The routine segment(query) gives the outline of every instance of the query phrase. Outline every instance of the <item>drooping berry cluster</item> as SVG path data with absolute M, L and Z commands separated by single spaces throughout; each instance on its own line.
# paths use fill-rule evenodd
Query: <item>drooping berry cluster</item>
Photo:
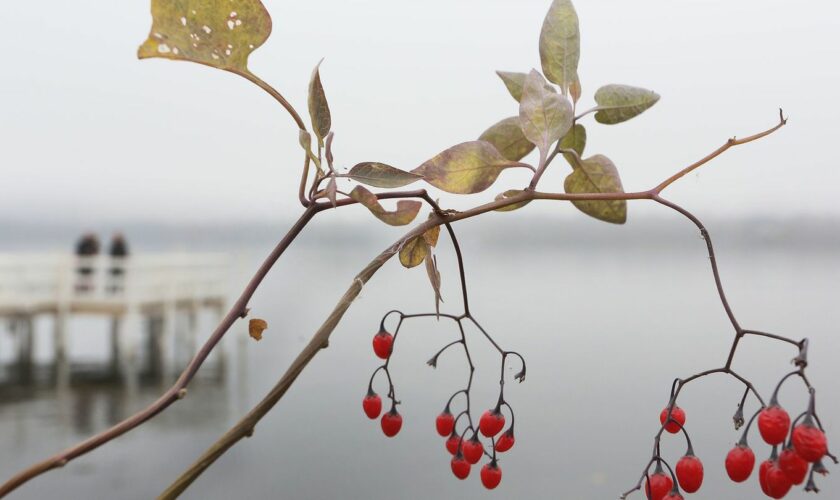
M 373 390 L 374 379 L 380 371 L 385 373 L 389 388 L 387 396 L 391 401 L 391 409 L 380 417 L 382 432 L 389 437 L 395 436 L 401 429 L 402 419 L 396 408 L 398 403 L 389 369 L 390 359 L 399 330 L 405 319 L 435 316 L 453 320 L 459 328 L 460 338 L 441 348 L 426 364 L 436 368 L 439 356 L 451 346 L 462 345 L 470 371 L 466 388 L 456 391 L 446 403 L 443 410 L 435 419 L 435 429 L 440 436 L 445 438 L 445 448 L 451 456 L 450 465 L 452 473 L 460 480 L 466 479 L 470 474 L 472 466 L 480 462 L 485 455 L 489 461 L 483 465 L 479 473 L 482 484 L 489 489 L 495 489 L 501 482 L 502 472 L 497 454 L 509 451 L 515 444 L 513 409 L 504 398 L 504 372 L 508 356 L 517 356 L 522 363 L 522 370 L 513 377 L 522 382 L 525 376 L 525 361 L 518 353 L 503 350 L 475 320 L 468 312 L 461 316 L 434 313 L 406 315 L 398 311 L 391 311 L 383 317 L 379 332 L 373 337 L 373 350 L 378 357 L 385 360 L 384 364 L 375 369 L 370 379 L 367 393 L 362 402 L 363 410 L 369 419 L 379 418 L 382 411 L 382 398 Z M 475 368 L 468 348 L 463 320 L 470 320 L 501 354 L 501 372 L 499 398 L 495 406 L 485 411 L 475 427 L 471 410 L 471 390 Z M 391 313 L 398 314 L 399 318 L 393 335 L 385 328 L 385 321 Z M 463 409 L 454 414 L 453 410 L 456 398 L 463 395 Z M 510 414 L 510 426 L 505 430 L 506 419 L 504 409 Z M 490 441 L 488 447 L 482 442 L 482 437 Z
M 645 497 L 652 500 L 683 499 L 681 492 L 696 493 L 702 485 L 704 472 L 702 462 L 696 456 L 685 425 L 687 420 L 686 412 L 675 403 L 683 386 L 690 381 L 715 373 L 728 373 L 745 384 L 746 388 L 733 418 L 736 430 L 744 424 L 743 410 L 748 394 L 753 393 L 761 406 L 751 418 L 738 442 L 728 453 L 724 461 L 727 474 L 732 481 L 740 483 L 749 479 L 755 467 L 756 457 L 748 442 L 748 434 L 755 420 L 762 440 L 771 446 L 769 457 L 760 464 L 758 474 L 759 487 L 766 496 L 777 499 L 784 498 L 793 486 L 805 483 L 805 491 L 818 492 L 814 474 L 828 474 L 823 462 L 827 456 L 837 464 L 837 460 L 828 450 L 827 439 L 815 409 L 815 392 L 804 372 L 807 362 L 807 339 L 796 342 L 778 336 L 756 332 L 761 335 L 792 343 L 799 347 L 800 353 L 794 360 L 798 369 L 786 375 L 777 385 L 770 400 L 766 405 L 751 383 L 733 371 L 728 364 L 724 368 L 706 371 L 684 380 L 678 379 L 673 384 L 669 403 L 660 413 L 660 429 L 655 438 L 654 452 L 637 486 L 624 494 L 622 498 L 644 486 Z M 802 379 L 809 394 L 808 408 L 793 420 L 779 402 L 778 395 L 783 383 L 795 375 Z M 680 458 L 673 470 L 660 454 L 660 440 L 664 432 L 675 434 L 682 432 L 686 438 L 688 449 L 684 456 Z M 650 468 L 655 465 L 654 472 L 650 475 Z

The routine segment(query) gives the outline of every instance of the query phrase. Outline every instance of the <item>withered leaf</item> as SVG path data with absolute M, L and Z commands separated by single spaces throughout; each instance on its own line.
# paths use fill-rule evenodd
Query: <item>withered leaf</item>
M 522 131 L 519 117 L 510 117 L 502 120 L 493 125 L 482 133 L 479 139 L 490 143 L 507 159 L 513 161 L 519 161 L 534 149 L 534 144 L 526 138 Z
M 399 253 L 399 258 L 402 265 L 407 268 L 415 267 L 421 264 L 430 252 L 429 244 L 428 245 L 422 235 L 410 240 L 404 244 Z
M 566 179 L 564 184 L 566 193 L 623 193 L 623 187 L 617 170 L 613 162 L 603 155 L 596 155 L 579 161 L 575 160 L 576 164 L 574 170 Z M 617 224 L 622 224 L 626 221 L 627 211 L 625 200 L 589 200 L 585 201 L 573 200 L 572 203 L 581 211 L 591 216 L 604 221 Z
M 254 318 L 249 320 L 249 335 L 257 341 L 261 340 L 263 335 L 263 331 L 268 328 L 267 322 L 262 319 L 258 319 Z
M 575 124 L 560 141 L 560 148 L 568 150 L 569 149 L 573 150 L 577 153 L 578 157 L 582 157 L 585 148 L 587 136 L 584 126 L 580 124 Z M 564 153 L 565 158 L 572 166 L 574 168 L 576 164 L 572 154 Z
M 422 176 L 431 185 L 448 192 L 458 194 L 470 194 L 483 191 L 493 184 L 503 169 L 514 167 L 528 167 L 528 165 L 508 160 L 491 144 L 485 141 L 471 141 L 454 146 L 440 153 L 412 171 Z
M 398 200 L 396 211 L 387 211 L 381 205 L 375 195 L 362 186 L 356 186 L 350 194 L 350 197 L 366 207 L 378 218 L 389 225 L 399 226 L 408 224 L 413 221 L 422 206 L 421 202 L 413 200 Z
M 190 61 L 232 71 L 247 72 L 247 61 L 250 53 L 263 44 L 271 32 L 272 22 L 267 10 L 259 0 L 238 0 L 234 3 L 229 0 L 152 0 L 151 7 L 153 22 L 148 39 L 138 48 L 138 57 L 142 59 L 156 57 Z
M 528 200 L 523 202 L 515 203 L 497 209 L 494 211 L 504 212 L 516 210 L 523 207 L 527 205 L 532 200 Z M 495 197 L 496 201 L 507 199 L 517 195 L 524 191 L 518 190 L 508 190 L 502 193 L 501 193 Z
M 571 0 L 554 0 L 545 18 L 539 40 L 539 49 L 543 72 L 548 80 L 560 86 L 564 94 L 577 79 L 577 70 L 580 54 L 580 38 L 578 18 Z
M 637 116 L 657 103 L 660 97 L 657 93 L 646 89 L 626 85 L 610 84 L 602 87 L 597 90 L 594 97 L 598 105 L 594 120 L 604 124 L 617 124 L 628 120 Z
M 559 140 L 572 126 L 574 115 L 571 103 L 564 96 L 544 90 L 546 83 L 542 76 L 536 70 L 532 70 L 525 81 L 522 98 L 520 104 L 519 118 L 524 135 L 539 148 L 543 159 L 547 156 L 550 145 Z
M 437 266 L 436 258 L 430 251 L 425 258 L 426 269 L 429 280 L 435 295 L 435 308 L 437 313 L 440 314 L 440 303 L 443 302 L 441 291 L 441 276 Z
M 319 71 L 323 58 L 315 68 L 312 73 L 309 86 L 308 103 L 308 107 L 314 132 L 319 141 L 319 145 L 323 145 L 324 140 L 330 132 L 331 124 L 331 116 L 329 106 L 321 80 Z
M 395 188 L 405 186 L 423 178 L 422 176 L 414 173 L 404 171 L 383 163 L 375 162 L 363 162 L 352 167 L 347 176 L 356 181 L 371 186 L 383 188 Z

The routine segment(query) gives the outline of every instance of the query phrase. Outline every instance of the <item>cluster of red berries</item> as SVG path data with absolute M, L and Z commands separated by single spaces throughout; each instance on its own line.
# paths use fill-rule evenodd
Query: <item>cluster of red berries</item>
M 775 397 L 769 406 L 761 409 L 757 414 L 759 432 L 763 440 L 772 447 L 770 457 L 759 465 L 758 479 L 762 492 L 769 497 L 779 499 L 787 495 L 793 486 L 805 483 L 807 478 L 806 491 L 818 491 L 814 482 L 813 474 L 828 474 L 822 462 L 824 457 L 829 456 L 827 439 L 823 431 L 815 423 L 815 416 L 810 409 L 801 415 L 792 423 L 789 414 L 778 403 Z M 728 476 L 735 482 L 744 482 L 750 477 L 755 465 L 755 455 L 747 443 L 747 435 L 748 427 L 739 443 L 728 453 L 725 463 Z
M 806 491 L 818 491 L 814 481 L 814 474 L 828 474 L 822 462 L 826 456 L 838 462 L 828 451 L 827 439 L 814 412 L 814 391 L 810 388 L 811 400 L 808 410 L 792 421 L 788 413 L 779 404 L 777 398 L 778 386 L 769 405 L 760 409 L 752 418 L 744 431 L 741 439 L 725 458 L 725 469 L 731 480 L 740 483 L 745 481 L 751 476 L 757 459 L 746 439 L 752 423 L 757 419 L 759 432 L 763 440 L 772 447 L 770 457 L 759 465 L 758 479 L 761 491 L 770 498 L 779 499 L 784 498 L 794 485 L 801 485 L 807 481 Z M 682 499 L 680 488 L 687 493 L 695 493 L 701 488 L 704 475 L 703 463 L 694 454 L 691 442 L 685 429 L 686 415 L 684 410 L 672 403 L 660 412 L 661 428 L 671 434 L 683 432 L 688 442 L 688 451 L 678 461 L 675 468 L 667 474 L 661 465 L 668 464 L 657 455 L 650 463 L 657 463 L 653 474 L 645 474 L 644 492 L 649 500 L 671 500 Z M 736 415 L 736 426 L 739 419 Z
M 466 389 L 460 390 L 451 396 L 444 409 L 435 419 L 435 427 L 438 434 L 446 438 L 445 447 L 451 456 L 450 465 L 452 473 L 460 480 L 466 479 L 470 474 L 472 466 L 480 462 L 483 456 L 487 456 L 490 460 L 482 466 L 479 474 L 482 484 L 489 489 L 494 489 L 501 483 L 502 471 L 498 463 L 497 454 L 509 451 L 515 444 L 513 412 L 509 404 L 504 401 L 503 393 L 504 379 L 500 381 L 500 395 L 496 407 L 486 411 L 480 418 L 476 430 L 470 412 L 470 389 L 473 381 L 470 374 L 470 381 Z M 362 402 L 363 409 L 368 418 L 373 419 L 381 418 L 380 422 L 383 433 L 388 437 L 396 437 L 402 426 L 402 417 L 396 409 L 397 403 L 388 367 L 397 333 L 393 335 L 385 329 L 383 317 L 383 322 L 378 333 L 373 337 L 372 346 L 375 355 L 386 362 L 376 369 L 370 379 L 367 393 Z M 373 382 L 376 375 L 381 369 L 385 372 L 389 385 L 388 397 L 391 401 L 391 409 L 386 413 L 382 414 L 383 406 L 382 398 L 373 390 Z M 460 344 L 464 347 L 472 374 L 474 368 L 470 359 L 465 338 L 461 327 L 462 339 L 449 344 L 440 351 L 427 363 L 434 368 L 439 355 L 450 346 Z M 455 415 L 451 412 L 451 405 L 455 397 L 463 393 L 466 400 L 466 409 Z M 505 430 L 506 419 L 502 411 L 504 405 L 510 412 L 512 424 Z M 521 357 L 517 353 L 501 351 L 502 357 L 502 373 L 504 373 L 504 364 L 508 354 Z M 458 433 L 458 424 L 462 417 L 467 427 Z M 491 440 L 487 451 L 479 436 Z M 400 321 L 396 331 L 398 332 L 403 319 L 420 315 L 407 316 L 400 313 Z M 523 360 L 523 370 L 515 377 L 521 381 L 524 377 L 525 371 Z M 460 321 L 459 317 L 450 317 L 456 321 Z
M 471 426 L 466 429 L 459 435 L 456 430 L 457 419 L 451 412 L 448 405 L 436 419 L 436 430 L 441 437 L 446 437 L 445 448 L 453 457 L 450 463 L 452 472 L 457 478 L 462 480 L 467 478 L 471 471 L 471 467 L 479 462 L 486 453 L 491 460 L 481 468 L 480 477 L 483 485 L 490 490 L 498 486 L 502 478 L 502 471 L 497 462 L 496 453 L 506 452 L 514 446 L 515 442 L 513 426 L 496 438 L 503 430 L 505 423 L 505 418 L 499 407 L 484 412 L 479 421 L 479 430 L 475 431 Z M 485 437 L 491 439 L 491 446 L 492 454 L 484 451 L 484 447 L 479 438 L 479 433 Z M 468 433 L 472 434 L 469 439 L 464 439 Z M 458 417 L 468 414 L 463 411 Z

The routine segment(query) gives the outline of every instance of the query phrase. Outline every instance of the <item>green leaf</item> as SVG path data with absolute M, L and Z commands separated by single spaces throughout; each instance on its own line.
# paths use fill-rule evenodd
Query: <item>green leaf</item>
M 529 141 L 524 135 L 521 128 L 519 117 L 510 117 L 504 119 L 493 125 L 481 134 L 479 139 L 490 143 L 507 159 L 513 161 L 519 161 L 534 149 L 534 144 Z
M 567 133 L 573 124 L 574 113 L 570 102 L 564 96 L 545 90 L 545 80 L 536 70 L 532 70 L 525 82 L 522 98 L 520 105 L 519 117 L 524 135 L 540 149 L 542 160 L 547 156 L 549 147 Z
M 525 164 L 511 161 L 504 158 L 494 146 L 488 142 L 482 141 L 472 141 L 456 145 L 440 153 L 411 172 L 421 175 L 430 184 L 444 191 L 457 194 L 470 194 L 483 191 L 493 184 L 503 169 L 514 167 L 530 167 Z
M 575 124 L 560 141 L 560 149 L 572 149 L 577 153 L 578 157 L 582 157 L 585 148 L 587 136 L 584 126 L 580 124 Z M 568 153 L 564 153 L 564 156 L 569 163 L 574 167 L 576 166 L 576 161 L 572 155 Z
M 543 72 L 548 80 L 560 86 L 562 91 L 565 95 L 570 86 L 577 80 L 577 70 L 580 54 L 580 35 L 577 15 L 570 0 L 554 0 L 545 18 L 539 40 L 539 49 Z
M 658 102 L 660 96 L 655 92 L 641 88 L 625 85 L 612 84 L 603 86 L 596 91 L 594 98 L 598 105 L 594 120 L 604 124 L 617 124 L 628 120 L 640 114 Z
M 400 200 L 397 204 L 397 210 L 391 212 L 384 209 L 380 204 L 375 195 L 362 186 L 356 186 L 350 194 L 350 197 L 366 207 L 378 218 L 389 225 L 397 226 L 406 225 L 413 221 L 422 206 L 421 202 L 413 200 Z
M 613 162 L 603 155 L 596 155 L 579 161 L 575 159 L 576 166 L 571 174 L 565 179 L 565 192 L 571 194 L 594 193 L 623 193 L 623 187 L 617 170 Z M 593 217 L 610 223 L 623 224 L 626 220 L 627 212 L 625 200 L 591 200 L 587 201 L 573 200 L 572 203 L 581 211 Z
M 263 44 L 271 32 L 272 22 L 267 10 L 259 0 L 238 0 L 234 2 L 227 0 L 152 0 L 151 7 L 153 22 L 149 37 L 138 49 L 139 59 L 155 57 L 191 61 L 218 68 L 239 72 L 247 72 L 247 63 L 250 53 Z
M 373 162 L 363 162 L 352 167 L 347 176 L 356 181 L 371 186 L 383 188 L 395 188 L 404 186 L 424 178 L 420 175 L 401 170 L 383 163 Z
M 405 243 L 405 245 L 400 249 L 399 258 L 402 265 L 407 268 L 415 267 L 423 263 L 426 257 L 430 253 L 430 249 L 422 235 L 421 235 Z
M 527 205 L 532 200 L 528 200 L 523 202 L 511 204 L 501 208 L 496 209 L 495 211 L 504 212 L 516 210 L 523 207 Z M 518 190 L 508 190 L 496 196 L 495 200 L 497 201 L 506 199 L 518 195 L 524 191 Z
M 323 145 L 323 140 L 329 134 L 331 125 L 331 115 L 328 103 L 320 77 L 319 68 L 324 59 L 322 59 L 315 68 L 312 73 L 309 86 L 308 105 L 310 115 L 314 132 L 319 141 L 319 145 Z

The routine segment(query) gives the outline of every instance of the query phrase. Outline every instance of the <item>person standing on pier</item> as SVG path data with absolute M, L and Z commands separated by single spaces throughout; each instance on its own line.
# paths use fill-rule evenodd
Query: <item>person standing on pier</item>
M 84 233 L 77 242 L 75 251 L 77 258 L 77 280 L 75 290 L 80 293 L 87 293 L 92 291 L 94 287 L 95 259 L 99 253 L 100 247 L 99 241 L 95 234 L 91 233 Z
M 109 293 L 115 294 L 123 291 L 125 287 L 125 273 L 126 261 L 129 254 L 128 246 L 124 236 L 120 233 L 115 233 L 111 240 L 109 251 L 110 260 L 109 275 L 108 277 L 109 281 L 107 289 Z

